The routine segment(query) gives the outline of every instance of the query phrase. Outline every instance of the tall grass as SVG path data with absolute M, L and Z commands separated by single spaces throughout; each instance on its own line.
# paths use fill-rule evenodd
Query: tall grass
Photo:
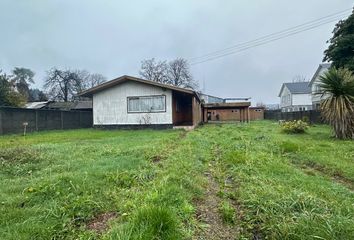
M 329 137 L 330 129 L 326 126 L 312 126 L 305 135 L 292 135 L 282 134 L 277 123 L 263 121 L 247 124 L 205 125 L 185 135 L 178 131 L 113 131 L 91 130 L 60 131 L 31 134 L 26 137 L 8 136 L 0 138 L 0 215 L 0 239 L 194 239 L 203 223 L 199 222 L 196 215 L 199 200 L 205 196 L 208 180 L 204 173 L 208 170 L 212 172 L 220 188 L 219 216 L 226 226 L 241 229 L 243 238 L 292 239 L 354 239 L 354 194 L 351 188 L 354 181 L 354 148 L 351 141 L 338 141 Z M 100 233 L 88 227 L 90 222 L 101 214 L 112 212 L 116 217 L 107 222 L 107 229 Z

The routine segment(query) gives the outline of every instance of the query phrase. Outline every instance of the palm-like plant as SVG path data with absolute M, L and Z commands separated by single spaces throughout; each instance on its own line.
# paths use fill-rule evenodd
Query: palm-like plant
M 354 75 L 350 70 L 346 69 L 340 69 L 332 68 L 320 77 L 320 82 L 321 94 L 327 96 L 321 103 L 321 108 L 322 116 L 332 127 L 334 131 L 336 138 L 343 139 L 354 138 Z

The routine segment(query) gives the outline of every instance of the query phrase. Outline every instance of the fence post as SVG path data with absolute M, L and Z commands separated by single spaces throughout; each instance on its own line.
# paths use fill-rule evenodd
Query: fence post
M 2 109 L 0 109 L 0 135 L 4 134 L 3 133 L 2 120 Z
M 64 129 L 64 122 L 63 115 L 63 111 L 60 111 L 61 115 L 61 129 Z
M 37 132 L 38 130 L 38 109 L 36 109 L 35 112 L 35 128 Z

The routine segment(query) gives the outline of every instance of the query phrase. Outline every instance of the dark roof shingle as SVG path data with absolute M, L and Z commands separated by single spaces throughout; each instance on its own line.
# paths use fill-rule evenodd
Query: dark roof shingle
M 290 92 L 290 93 L 295 94 L 310 94 L 311 92 L 311 87 L 309 86 L 309 82 L 295 82 L 291 83 L 283 83 L 282 87 L 279 94 L 280 97 L 282 90 L 283 92 L 284 87 L 287 87 Z

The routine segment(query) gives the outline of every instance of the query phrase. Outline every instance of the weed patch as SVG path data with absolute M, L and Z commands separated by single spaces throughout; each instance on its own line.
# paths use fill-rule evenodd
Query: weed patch
M 16 147 L 14 148 L 10 148 L 0 149 L 0 155 L 1 169 L 0 171 L 6 174 L 10 175 L 19 176 L 30 175 L 37 169 L 35 165 L 43 160 L 43 157 L 40 150 L 32 148 L 26 147 Z
M 281 153 L 285 154 L 290 153 L 296 153 L 300 148 L 298 144 L 291 141 L 282 141 L 279 145 L 279 146 Z

